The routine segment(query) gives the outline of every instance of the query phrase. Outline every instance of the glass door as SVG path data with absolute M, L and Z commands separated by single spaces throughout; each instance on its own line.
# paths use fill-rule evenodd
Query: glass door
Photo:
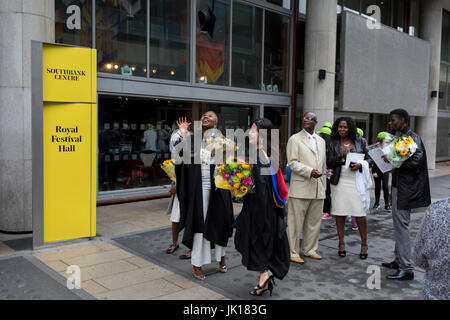
M 272 121 L 274 128 L 279 129 L 279 144 L 280 148 L 279 152 L 280 162 L 280 167 L 284 174 L 286 165 L 286 149 L 287 143 L 289 136 L 288 137 L 289 121 L 289 107 L 276 107 L 264 106 L 264 117 Z

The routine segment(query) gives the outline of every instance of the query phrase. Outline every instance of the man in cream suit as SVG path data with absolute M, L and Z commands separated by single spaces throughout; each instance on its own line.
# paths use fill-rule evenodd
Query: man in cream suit
M 323 204 L 325 199 L 326 181 L 326 147 L 324 139 L 317 135 L 314 130 L 317 123 L 317 118 L 315 114 L 311 112 L 306 112 L 302 120 L 302 124 L 303 130 L 290 137 L 287 146 L 287 161 L 288 165 L 292 170 L 289 192 L 288 205 L 288 224 L 287 231 L 289 240 L 290 248 L 291 261 L 302 264 L 305 262 L 300 256 L 301 255 L 314 259 L 323 259 L 317 252 L 318 246 L 318 240 L 322 215 Z M 301 251 L 299 245 L 300 233 L 303 233 L 303 237 Z

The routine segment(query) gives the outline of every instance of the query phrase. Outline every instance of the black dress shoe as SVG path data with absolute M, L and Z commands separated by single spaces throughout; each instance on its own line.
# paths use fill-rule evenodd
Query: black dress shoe
M 395 261 L 393 261 L 389 263 L 382 263 L 382 267 L 383 266 L 390 269 L 399 269 L 399 266 L 397 262 Z
M 412 271 L 398 270 L 395 274 L 389 275 L 388 274 L 387 279 L 396 280 L 413 280 L 414 278 L 414 274 Z

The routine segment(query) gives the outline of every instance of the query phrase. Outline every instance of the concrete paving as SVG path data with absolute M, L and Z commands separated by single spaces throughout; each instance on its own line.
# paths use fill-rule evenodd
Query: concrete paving
M 416 269 L 414 281 L 390 281 L 384 278 L 393 271 L 387 270 L 380 266 L 382 262 L 388 262 L 392 260 L 394 247 L 392 221 L 390 213 L 382 211 L 368 215 L 368 231 L 369 257 L 366 261 L 359 258 L 360 246 L 359 232 L 351 230 L 350 222 L 346 227 L 346 245 L 347 257 L 342 258 L 337 255 L 337 246 L 338 242 L 335 228 L 332 220 L 324 220 L 321 226 L 321 233 L 318 252 L 325 258 L 321 260 L 306 259 L 306 263 L 302 265 L 291 263 L 290 271 L 283 281 L 278 281 L 272 298 L 285 300 L 290 299 L 383 299 L 387 300 L 404 299 L 422 299 L 421 291 L 424 274 L 423 270 Z M 147 259 L 186 278 L 192 278 L 192 267 L 189 261 L 178 259 L 178 255 L 183 252 L 183 248 L 172 255 L 166 254 L 164 250 L 170 242 L 170 230 L 166 229 L 139 233 L 112 239 L 122 248 Z M 234 248 L 233 238 L 227 248 L 227 263 L 229 271 L 225 274 L 219 272 L 214 262 L 203 268 L 208 278 L 200 284 L 231 299 L 253 299 L 248 293 L 257 282 L 257 273 L 248 271 L 241 264 L 241 256 Z M 366 284 L 371 273 L 367 273 L 369 267 L 379 269 L 380 275 L 381 289 L 369 289 Z M 423 217 L 423 212 L 416 212 L 412 215 L 411 226 L 411 237 L 414 238 Z M 268 299 L 268 294 L 262 299 Z
M 203 300 L 252 299 L 248 292 L 256 283 L 258 274 L 246 270 L 241 264 L 241 257 L 234 249 L 233 240 L 230 240 L 227 255 L 229 271 L 225 274 L 219 273 L 215 264 L 203 267 L 208 276 L 206 281 L 197 281 L 192 276 L 192 268 L 189 260 L 183 261 L 177 258 L 186 249 L 181 246 L 174 255 L 164 253 L 171 242 L 171 236 L 169 216 L 165 214 L 168 198 L 111 206 L 99 207 L 97 214 L 99 236 L 90 241 L 86 240 L 33 251 L 31 247 L 31 235 L 10 235 L 0 234 L 0 299 L 106 299 L 168 299 L 173 300 L 184 299 Z M 325 258 L 320 261 L 308 259 L 305 265 L 292 264 L 286 279 L 277 282 L 272 299 L 422 299 L 423 270 L 415 269 L 415 280 L 402 282 L 389 281 L 384 277 L 392 271 L 378 268 L 383 261 L 390 261 L 393 257 L 393 241 L 392 220 L 390 212 L 379 210 L 368 215 L 369 249 L 369 259 L 359 260 L 360 241 L 358 231 L 353 231 L 348 223 L 346 233 L 347 257 L 343 258 L 337 256 L 337 234 L 332 220 L 322 220 L 319 251 Z M 450 162 L 438 164 L 436 170 L 430 171 L 432 200 L 450 197 Z M 81 289 L 71 291 L 66 287 L 67 267 L 75 264 L 81 267 Z M 368 289 L 367 282 L 369 277 L 368 266 L 381 271 L 381 289 Z M 412 213 L 411 236 L 413 240 L 424 214 L 424 210 L 417 210 Z M 235 212 L 239 213 L 241 205 L 235 203 Z M 269 299 L 268 295 L 259 299 Z

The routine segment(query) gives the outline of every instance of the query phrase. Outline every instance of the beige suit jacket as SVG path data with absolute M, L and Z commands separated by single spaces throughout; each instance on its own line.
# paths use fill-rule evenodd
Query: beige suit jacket
M 292 170 L 289 191 L 289 197 L 304 199 L 325 199 L 326 183 L 326 149 L 325 140 L 316 134 L 314 134 L 317 143 L 318 153 L 316 154 L 312 144 L 304 129 L 289 138 L 287 146 L 287 164 Z M 314 168 L 324 175 L 317 179 L 311 177 L 311 173 Z

